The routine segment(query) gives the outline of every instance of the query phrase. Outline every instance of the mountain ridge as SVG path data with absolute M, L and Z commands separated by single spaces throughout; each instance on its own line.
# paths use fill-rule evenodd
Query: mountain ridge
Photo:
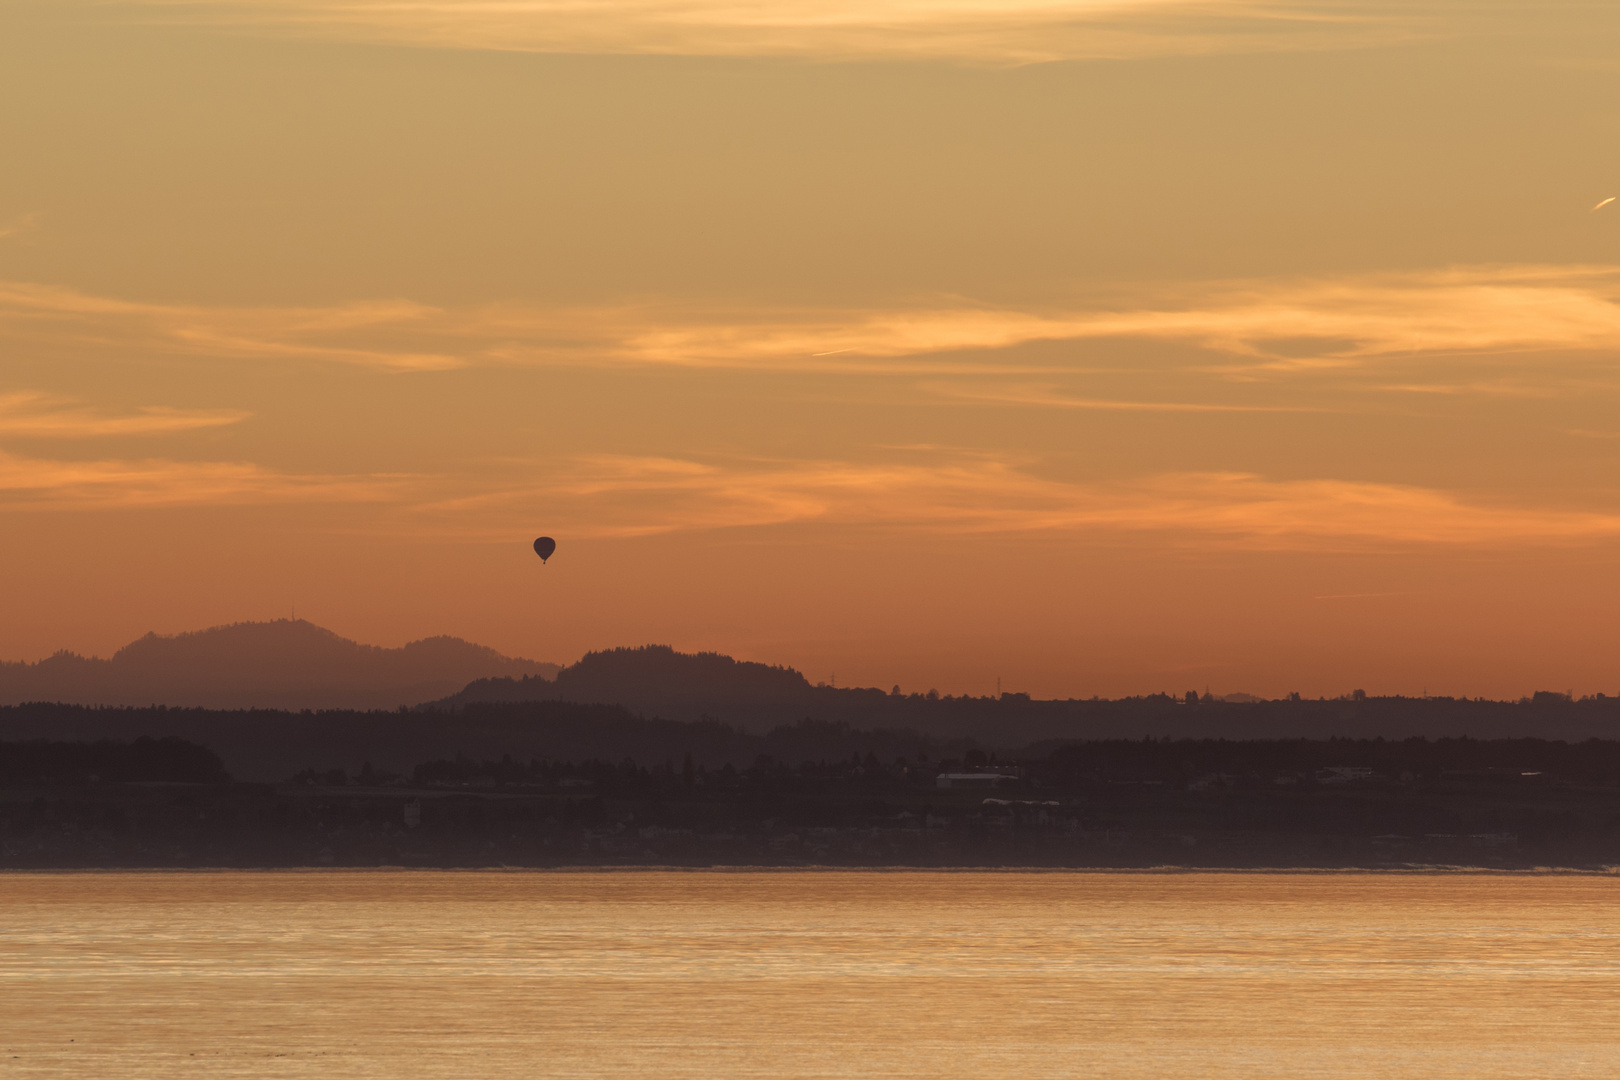
M 493 649 L 445 634 L 417 640 L 398 648 L 362 644 L 304 620 L 280 619 L 266 622 L 239 622 L 167 636 L 150 632 L 118 649 L 110 658 L 89 657 L 63 650 L 37 662 L 0 662 L 0 704 L 46 701 L 88 705 L 164 705 L 218 708 L 394 708 L 453 693 L 475 680 L 493 676 L 549 678 L 561 669 L 558 665 L 505 656 Z

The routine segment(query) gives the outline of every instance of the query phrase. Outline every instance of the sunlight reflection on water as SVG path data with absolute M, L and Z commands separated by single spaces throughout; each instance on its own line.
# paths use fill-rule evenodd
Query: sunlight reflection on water
M 834 872 L 0 874 L 0 1076 L 664 1077 L 1612 1077 L 1620 1068 L 1613 1013 L 1620 996 L 1620 879 L 1579 876 Z

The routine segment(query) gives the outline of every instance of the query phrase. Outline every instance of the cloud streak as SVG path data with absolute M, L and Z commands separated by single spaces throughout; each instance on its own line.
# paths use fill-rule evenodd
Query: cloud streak
M 76 355 L 108 351 L 156 356 L 184 355 L 248 361 L 341 363 L 406 373 L 494 365 L 641 365 L 782 371 L 920 374 L 1058 374 L 1071 368 L 1053 356 L 1008 355 L 1009 351 L 1040 343 L 1154 341 L 1192 346 L 1210 353 L 1201 369 L 1239 379 L 1276 378 L 1355 369 L 1418 358 L 1449 362 L 1490 354 L 1602 351 L 1620 348 L 1620 268 L 1512 266 L 1322 280 L 1282 280 L 1147 288 L 1132 302 L 1078 304 L 1066 310 L 1017 310 L 960 304 L 865 310 L 707 310 L 692 304 L 559 309 L 498 304 L 449 310 L 400 300 L 319 308 L 240 308 L 142 304 L 24 283 L 0 283 L 0 345 Z
M 918 388 L 947 399 L 979 404 L 1018 405 L 1081 411 L 1164 413 L 1297 413 L 1330 411 L 1318 407 L 1158 401 L 1120 400 L 1101 398 L 1083 398 L 1063 393 L 1059 387 L 1049 383 L 968 383 L 924 382 Z
M 464 365 L 458 357 L 423 350 L 421 341 L 434 335 L 429 320 L 445 313 L 406 302 L 343 305 L 323 308 L 243 308 L 153 304 L 93 296 L 60 287 L 13 282 L 0 284 L 0 339 L 21 348 L 200 356 L 263 361 L 323 361 L 406 371 L 446 369 Z
M 918 448 L 909 458 L 884 462 L 829 460 L 701 460 L 680 457 L 591 455 L 545 464 L 545 480 L 524 480 L 525 465 L 511 462 L 473 474 L 301 474 L 244 462 L 190 462 L 159 459 L 66 461 L 0 454 L 0 508 L 10 511 L 111 511 L 283 504 L 369 505 L 361 526 L 392 534 L 509 540 L 539 514 L 576 537 L 641 537 L 680 532 L 788 526 L 839 526 L 941 535 L 1001 534 L 1066 538 L 1152 536 L 1172 547 L 1339 551 L 1372 551 L 1431 546 L 1513 548 L 1594 543 L 1620 538 L 1620 512 L 1473 501 L 1456 493 L 1418 486 L 1331 478 L 1277 479 L 1239 472 L 1172 472 L 1108 482 L 1073 481 L 1041 475 L 1033 462 L 1000 456 Z
M 786 58 L 816 60 L 936 60 L 1003 65 L 1077 59 L 1338 48 L 1406 40 L 1420 31 L 1409 9 L 1316 0 L 794 0 L 416 0 L 145 0 L 121 5 L 165 19 L 335 39 L 453 48 L 552 53 Z
M 1232 545 L 1278 549 L 1362 550 L 1427 545 L 1502 547 L 1595 542 L 1620 537 L 1620 513 L 1471 502 L 1455 494 L 1417 486 L 1333 479 L 1279 480 L 1234 472 L 1170 473 L 1111 483 L 1081 483 L 1042 477 L 1019 462 L 980 454 L 924 463 L 768 462 L 721 464 L 678 458 L 601 456 L 576 459 L 571 476 L 541 486 L 510 488 L 420 507 L 428 515 L 497 519 L 541 507 L 579 534 L 632 537 L 680 531 L 818 523 L 934 532 L 1072 535 L 1154 533 L 1191 546 Z
M 185 410 L 159 406 L 144 407 L 133 412 L 115 413 L 94 409 L 74 401 L 33 392 L 0 393 L 0 435 L 40 438 L 78 438 L 103 436 L 164 434 L 232 425 L 245 419 L 251 414 L 238 410 Z
M 409 478 L 393 476 L 337 476 L 287 473 L 246 462 L 188 462 L 158 459 L 69 461 L 22 457 L 0 451 L 0 508 L 10 511 L 141 509 L 262 504 L 383 502 L 400 499 Z
M 1382 358 L 1431 353 L 1612 348 L 1620 344 L 1620 270 L 1584 267 L 1488 267 L 1322 281 L 1281 281 L 1207 285 L 1186 289 L 1160 307 L 1044 312 L 959 308 L 848 313 L 845 319 L 657 328 L 630 338 L 628 351 L 652 361 L 768 364 L 831 354 L 878 359 L 1003 350 L 1033 343 L 1112 339 L 1147 339 L 1191 343 L 1234 358 L 1230 368 L 1277 372 L 1355 366 Z

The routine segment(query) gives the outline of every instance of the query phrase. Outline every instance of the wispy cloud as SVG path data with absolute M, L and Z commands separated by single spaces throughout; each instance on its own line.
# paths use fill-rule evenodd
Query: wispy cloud
M 9 510 L 65 510 L 159 508 L 183 506 L 329 502 L 375 502 L 399 499 L 410 478 L 391 476 L 336 476 L 286 473 L 247 462 L 188 462 L 156 459 L 69 461 L 21 457 L 0 451 L 0 507 Z
M 1032 406 L 1083 411 L 1169 413 L 1258 413 L 1271 412 L 1292 413 L 1329 411 L 1320 407 L 1196 402 L 1122 400 L 1073 396 L 1052 383 L 1014 383 L 922 382 L 918 389 L 946 398 L 975 403 Z
M 172 19 L 341 39 L 453 48 L 562 53 L 804 58 L 818 60 L 909 59 L 1015 64 L 1057 60 L 1347 47 L 1406 39 L 1419 31 L 1411 8 L 1318 0 L 654 0 L 415 0 L 138 0 L 121 5 Z
M 1107 482 L 1074 481 L 1043 475 L 1033 460 L 936 448 L 915 448 L 891 461 L 699 459 L 651 456 L 585 455 L 539 467 L 519 462 L 487 463 L 476 472 L 437 475 L 293 473 L 247 462 L 191 462 L 159 459 L 70 461 L 22 457 L 0 451 L 0 510 L 117 510 L 267 504 L 372 504 L 367 526 L 393 534 L 508 538 L 540 514 L 575 537 L 636 537 L 688 531 L 822 524 L 937 534 L 995 534 L 1075 537 L 1150 533 L 1169 546 L 1365 551 L 1440 545 L 1496 548 L 1589 543 L 1620 538 L 1620 510 L 1564 508 L 1472 500 L 1457 493 L 1410 485 L 1338 479 L 1276 479 L 1236 472 L 1178 472 Z
M 152 304 L 92 296 L 69 289 L 25 283 L 0 283 L 0 340 L 9 339 L 16 348 L 68 347 L 83 350 L 208 356 L 237 359 L 329 361 L 398 370 L 434 370 L 462 366 L 461 358 L 423 350 L 422 339 L 433 337 L 434 320 L 443 321 L 444 312 L 404 302 L 347 305 L 321 308 L 242 308 Z
M 1558 396 L 1561 388 L 1548 385 L 1537 385 L 1522 379 L 1513 380 L 1477 381 L 1465 383 L 1409 383 L 1375 384 L 1367 388 L 1383 392 L 1414 395 L 1445 397 L 1469 396 L 1474 397 L 1519 399 L 1534 398 L 1549 399 Z
M 1620 272 L 1610 267 L 1476 267 L 1323 281 L 1270 281 L 1197 285 L 1160 298 L 1162 306 L 1039 312 L 963 307 L 845 313 L 843 318 L 654 328 L 630 338 L 629 351 L 650 359 L 768 363 L 838 353 L 849 358 L 893 358 L 946 353 L 995 351 L 1037 342 L 1109 339 L 1153 339 L 1189 342 L 1232 357 L 1231 370 L 1284 372 L 1355 366 L 1377 359 L 1426 353 L 1612 348 L 1620 344 Z
M 1620 536 L 1620 513 L 1472 502 L 1454 493 L 1408 485 L 1329 479 L 1277 480 L 1244 473 L 1170 473 L 1111 483 L 1080 483 L 1039 476 L 1028 464 L 988 455 L 958 455 L 921 463 L 864 463 L 839 461 L 718 463 L 674 458 L 601 456 L 576 459 L 565 477 L 532 486 L 512 486 L 419 508 L 430 515 L 494 519 L 543 507 L 550 518 L 566 520 L 577 534 L 636 536 L 675 531 L 819 523 L 952 532 L 1068 534 L 1150 532 L 1192 545 L 1233 544 L 1270 548 L 1357 549 L 1419 545 L 1510 546 L 1591 542 Z
M 251 414 L 238 410 L 187 410 L 158 406 L 143 407 L 133 412 L 116 413 L 93 408 L 73 400 L 32 392 L 0 393 L 0 434 L 39 438 L 72 438 L 101 436 L 161 434 L 232 425 L 245 419 Z
M 705 309 L 693 303 L 562 309 L 498 305 L 450 309 L 398 301 L 316 308 L 241 308 L 140 304 L 31 284 L 0 284 L 0 342 L 11 346 L 212 356 L 224 359 L 335 362 L 399 371 L 441 370 L 472 365 L 629 364 L 773 370 L 926 374 L 1050 374 L 1066 370 L 1063 360 L 1007 354 L 1008 350 L 1044 342 L 1135 340 L 1176 342 L 1207 351 L 1202 369 L 1233 379 L 1278 378 L 1363 368 L 1391 361 L 1458 359 L 1493 354 L 1620 349 L 1620 268 L 1512 266 L 1318 280 L 1277 280 L 1143 288 L 1138 294 L 1048 310 L 1011 310 L 961 302 L 865 310 Z M 1408 382 L 1404 389 L 1462 384 L 1426 379 Z

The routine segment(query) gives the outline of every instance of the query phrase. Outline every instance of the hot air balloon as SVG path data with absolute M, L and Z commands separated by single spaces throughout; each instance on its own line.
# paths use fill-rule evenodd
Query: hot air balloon
M 543 563 L 555 552 L 556 546 L 555 540 L 549 537 L 543 536 L 534 540 L 533 547 L 537 555 L 541 558 Z

